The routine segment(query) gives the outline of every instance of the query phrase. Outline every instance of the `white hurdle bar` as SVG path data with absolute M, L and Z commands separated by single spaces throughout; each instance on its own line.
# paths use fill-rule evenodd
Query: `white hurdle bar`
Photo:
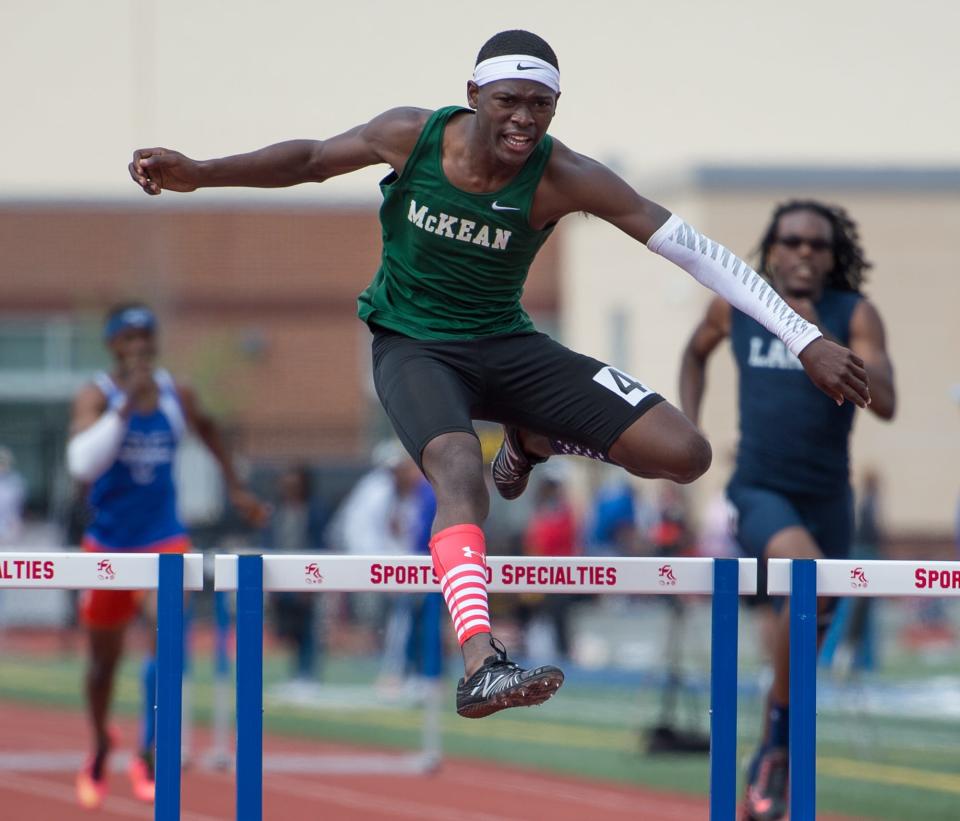
M 736 810 L 736 736 L 738 596 L 757 593 L 757 563 L 755 559 L 664 558 L 549 558 L 487 556 L 488 591 L 492 592 L 584 593 L 603 594 L 711 594 L 712 600 L 711 725 L 711 820 L 733 821 Z M 388 592 L 435 592 L 440 590 L 429 556 L 340 556 L 314 555 L 217 555 L 215 565 L 215 591 L 237 591 L 237 765 L 236 769 L 237 817 L 240 821 L 261 821 L 263 814 L 262 776 L 263 772 L 263 592 L 289 591 Z
M 158 590 L 156 786 L 154 821 L 177 821 L 180 817 L 181 773 L 182 688 L 184 649 L 183 598 L 185 590 L 196 591 L 203 589 L 203 558 L 199 555 L 140 553 L 66 553 L 2 552 L 0 556 L 0 589 L 141 590 Z
M 814 821 L 816 814 L 815 802 L 817 619 L 817 597 L 857 596 L 870 597 L 960 597 L 960 563 L 940 561 L 770 559 L 767 566 L 769 595 L 791 595 L 790 622 L 790 718 L 789 722 L 790 816 L 795 821 Z
M 487 556 L 489 592 L 510 592 L 624 594 L 711 594 L 714 589 L 714 560 L 707 558 L 548 558 Z M 310 554 L 304 555 L 271 555 L 262 557 L 262 587 L 265 592 L 295 591 L 318 592 L 440 592 L 439 582 L 434 577 L 430 556 L 354 556 Z M 238 572 L 240 556 L 218 554 L 215 559 L 215 591 L 235 591 L 239 589 Z M 757 564 L 755 559 L 741 559 L 738 563 L 738 592 L 742 595 L 756 594 Z
M 816 591 L 818 596 L 911 597 L 960 597 L 960 561 L 843 560 L 823 559 L 815 561 Z M 771 559 L 768 563 L 768 594 L 773 595 L 791 595 L 792 584 L 791 559 Z

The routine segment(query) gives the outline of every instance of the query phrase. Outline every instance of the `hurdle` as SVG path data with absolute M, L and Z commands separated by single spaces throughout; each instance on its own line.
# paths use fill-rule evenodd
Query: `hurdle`
M 734 821 L 736 813 L 736 766 L 738 611 L 739 595 L 757 592 L 757 564 L 755 559 L 663 558 L 543 558 L 487 556 L 488 590 L 493 593 L 712 594 L 710 816 L 715 821 Z M 335 556 L 317 555 L 239 556 L 217 555 L 215 569 L 215 590 L 237 592 L 237 756 L 236 779 L 238 821 L 261 821 L 263 814 L 263 595 L 265 591 L 356 592 L 364 591 L 421 593 L 440 590 L 428 556 Z
M 203 588 L 203 559 L 200 555 L 103 553 L 66 553 L 0 552 L 0 588 L 88 590 L 158 590 L 157 645 L 157 677 L 156 796 L 154 810 L 154 821 L 177 821 L 180 817 L 181 778 L 181 693 L 184 652 L 183 602 L 185 590 L 195 591 Z
M 790 717 L 789 721 L 790 817 L 793 821 L 814 821 L 816 812 L 816 733 L 817 597 L 867 596 L 872 597 L 960 597 L 960 563 L 943 561 L 770 559 L 768 563 L 768 594 L 791 596 L 790 625 Z

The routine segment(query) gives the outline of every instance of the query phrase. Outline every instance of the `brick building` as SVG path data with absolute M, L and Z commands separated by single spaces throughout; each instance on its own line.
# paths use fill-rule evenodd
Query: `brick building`
M 145 201 L 142 205 L 90 203 L 10 204 L 0 207 L 0 440 L 12 445 L 36 495 L 54 482 L 61 459 L 69 402 L 75 390 L 104 359 L 100 336 L 101 314 L 114 301 L 142 299 L 156 307 L 161 319 L 162 360 L 178 375 L 190 381 L 226 424 L 241 450 L 255 459 L 360 459 L 384 425 L 369 377 L 369 333 L 356 316 L 356 297 L 375 273 L 381 249 L 376 209 L 360 208 L 173 207 L 161 201 Z M 558 309 L 558 243 L 554 238 L 539 255 L 523 302 L 538 321 L 550 328 Z

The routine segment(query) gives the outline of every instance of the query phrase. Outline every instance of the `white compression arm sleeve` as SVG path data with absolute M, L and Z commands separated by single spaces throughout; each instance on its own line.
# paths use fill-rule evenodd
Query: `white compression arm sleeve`
M 722 245 L 701 234 L 676 215 L 672 215 L 649 239 L 647 247 L 685 270 L 736 308 L 750 316 L 780 338 L 794 355 L 798 355 L 809 343 L 822 336 L 818 328 L 798 315 L 787 305 L 770 285 L 748 265 Z
M 67 447 L 67 463 L 68 471 L 72 477 L 84 482 L 93 482 L 107 470 L 115 459 L 126 432 L 127 424 L 117 410 L 108 410 L 93 425 L 70 438 Z

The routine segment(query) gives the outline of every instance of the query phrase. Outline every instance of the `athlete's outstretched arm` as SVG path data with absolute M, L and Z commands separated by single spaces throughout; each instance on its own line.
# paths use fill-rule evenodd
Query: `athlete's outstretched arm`
M 266 524 L 270 515 L 270 508 L 249 491 L 238 475 L 231 455 L 224 442 L 218 424 L 202 405 L 195 392 L 187 386 L 177 383 L 177 393 L 188 424 L 210 451 L 220 467 L 226 484 L 230 502 L 241 515 L 255 527 L 260 528 Z
M 703 396 L 706 385 L 706 369 L 707 361 L 721 341 L 727 337 L 730 331 L 731 313 L 729 303 L 719 298 L 715 298 L 711 302 L 704 317 L 694 330 L 685 348 L 682 356 L 679 380 L 680 409 L 698 427 Z
M 554 205 L 553 218 L 581 210 L 599 216 L 646 245 L 648 249 L 672 261 L 732 305 L 757 321 L 780 338 L 791 352 L 798 356 L 810 380 L 840 405 L 846 399 L 864 408 L 871 402 L 866 373 L 861 359 L 851 351 L 823 338 L 821 332 L 791 309 L 766 281 L 741 259 L 717 242 L 701 234 L 679 217 L 640 195 L 618 176 L 598 162 L 576 154 L 558 143 L 550 164 L 545 198 Z
M 892 362 L 886 347 L 886 335 L 881 317 L 875 306 L 864 298 L 857 305 L 851 318 L 850 329 L 850 348 L 862 359 L 869 378 L 871 395 L 870 410 L 883 420 L 892 420 L 896 409 L 896 395 Z
M 82 388 L 75 397 L 71 413 L 70 437 L 67 444 L 66 461 L 68 472 L 73 479 L 85 483 L 92 483 L 103 474 L 115 459 L 126 431 L 126 420 L 119 409 L 108 408 L 105 396 L 95 385 L 89 384 Z
M 93 383 L 84 386 L 75 397 L 71 413 L 70 437 L 67 444 L 67 469 L 72 478 L 85 483 L 93 483 L 114 463 L 127 430 L 128 421 L 137 399 L 154 388 L 153 376 L 150 369 L 139 366 L 129 370 L 122 379 L 122 398 L 110 403 L 101 390 Z
M 369 166 L 387 162 L 400 172 L 430 112 L 412 108 L 398 108 L 385 112 L 366 123 L 327 140 L 289 140 L 248 153 L 201 161 L 192 159 L 177 151 L 156 147 L 136 150 L 128 167 L 132 179 L 148 194 L 157 195 L 164 190 L 187 192 L 206 187 L 250 187 L 267 188 L 286 187 L 307 182 L 318 182 Z

